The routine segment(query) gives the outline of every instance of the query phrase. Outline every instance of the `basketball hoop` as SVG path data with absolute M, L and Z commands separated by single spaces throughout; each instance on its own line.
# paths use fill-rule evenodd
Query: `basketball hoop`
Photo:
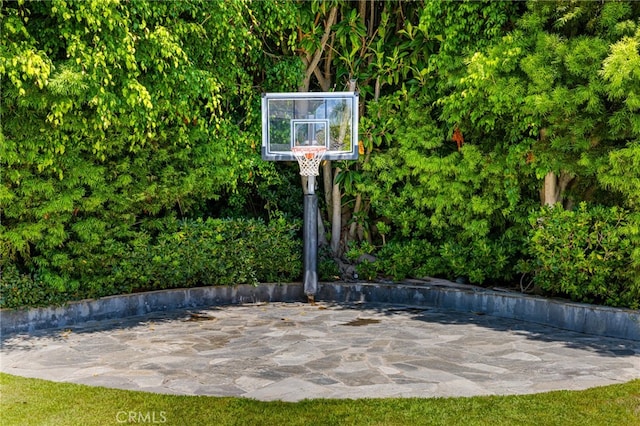
M 315 193 L 320 164 L 323 160 L 332 161 L 356 160 L 359 155 L 358 122 L 359 100 L 358 92 L 315 92 L 263 93 L 261 102 L 262 112 L 262 137 L 261 156 L 264 161 L 298 161 L 304 184 L 304 222 L 303 238 L 304 291 L 311 303 L 318 287 L 317 259 L 318 239 L 318 195 Z
M 298 161 L 300 168 L 300 175 L 305 176 L 319 176 L 319 165 L 327 149 L 325 146 L 295 146 L 290 149 L 292 153 Z

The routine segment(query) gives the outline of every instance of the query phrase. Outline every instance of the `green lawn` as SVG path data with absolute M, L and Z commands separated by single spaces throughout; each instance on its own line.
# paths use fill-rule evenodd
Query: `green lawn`
M 140 424 L 193 425 L 410 425 L 429 424 L 454 425 L 616 425 L 640 425 L 640 380 L 618 385 L 595 388 L 584 391 L 559 391 L 533 395 L 476 397 L 470 398 L 398 399 L 330 400 L 326 399 L 306 400 L 298 403 L 262 402 L 248 399 L 193 396 L 173 396 L 52 382 L 0 374 L 0 425 L 83 425 Z

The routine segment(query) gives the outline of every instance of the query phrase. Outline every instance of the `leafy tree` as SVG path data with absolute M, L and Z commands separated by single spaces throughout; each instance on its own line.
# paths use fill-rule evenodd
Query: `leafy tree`
M 2 39 L 0 57 L 2 136 L 0 148 L 2 163 L 0 246 L 1 264 L 16 264 L 22 274 L 37 274 L 38 279 L 61 290 L 83 291 L 82 286 L 94 286 L 93 293 L 107 293 L 110 274 L 125 257 L 148 244 L 163 227 L 163 219 L 201 214 L 257 175 L 274 174 L 268 166 L 256 166 L 259 125 L 259 92 L 255 85 L 264 85 L 273 90 L 297 83 L 300 67 L 283 55 L 271 55 L 272 50 L 289 43 L 280 30 L 293 27 L 295 14 L 291 4 L 188 1 L 179 2 L 117 1 L 70 2 L 58 0 L 49 2 L 1 2 L 0 14 Z
M 261 161 L 259 155 L 261 91 L 359 90 L 361 155 L 357 162 L 323 162 L 324 217 L 331 226 L 331 253 L 355 260 L 378 249 L 379 261 L 358 266 L 364 276 L 385 272 L 398 279 L 409 274 L 461 276 L 477 283 L 498 279 L 511 280 L 518 260 L 521 271 L 548 274 L 557 245 L 536 244 L 550 234 L 578 232 L 563 222 L 579 216 L 589 227 L 615 229 L 615 238 L 606 241 L 605 254 L 624 241 L 608 265 L 593 265 L 602 253 L 595 249 L 586 263 L 566 261 L 580 266 L 579 277 L 595 267 L 601 284 L 618 265 L 638 268 L 640 249 L 637 245 L 640 183 L 640 3 L 621 1 L 450 2 L 446 1 L 204 1 L 156 2 L 147 0 L 74 2 L 55 0 L 48 2 L 0 1 L 0 162 L 0 263 L 4 280 L 32 289 L 53 288 L 76 296 L 116 293 L 127 259 L 165 258 L 185 267 L 169 274 L 176 286 L 183 276 L 195 281 L 208 274 L 205 251 L 191 264 L 161 251 L 181 246 L 179 220 L 210 216 L 261 217 L 282 225 L 283 215 L 300 213 L 296 165 Z M 637 285 L 621 272 L 629 294 L 617 299 L 600 286 L 569 290 L 581 300 L 601 300 L 632 306 Z M 567 210 L 583 201 L 578 214 L 539 208 L 561 202 Z M 540 229 L 538 220 L 550 217 L 557 226 Z M 211 230 L 198 224 L 197 239 Z M 585 232 L 587 244 L 600 234 Z
M 305 66 L 304 78 L 299 91 L 318 89 L 325 91 L 338 90 L 359 90 L 361 96 L 360 117 L 367 115 L 367 100 L 371 95 L 377 100 L 385 83 L 399 85 L 402 73 L 406 74 L 403 59 L 406 55 L 419 55 L 416 45 L 405 44 L 402 49 L 397 46 L 403 37 L 404 28 L 417 22 L 418 12 L 424 3 L 392 2 L 311 1 L 302 3 L 299 8 L 298 52 Z M 363 226 L 368 210 L 368 202 L 356 191 L 355 182 L 361 180 L 359 166 L 343 162 L 335 164 L 323 162 L 323 182 L 328 221 L 331 225 L 331 248 L 334 256 L 340 256 L 350 241 L 364 238 L 365 231 Z M 371 153 L 371 148 L 364 150 L 361 162 L 366 163 Z M 348 227 L 343 227 L 344 221 L 351 221 Z M 344 196 L 348 197 L 345 203 Z
M 466 72 L 465 58 L 485 49 L 511 28 L 521 5 L 511 3 L 443 2 L 428 2 L 421 9 L 417 26 L 407 26 L 403 33 L 409 53 L 417 45 L 422 47 L 420 57 L 408 53 L 403 56 L 411 66 L 397 77 L 403 86 L 378 101 L 366 121 L 371 146 L 375 151 L 365 168 L 366 176 L 360 187 L 370 199 L 375 213 L 381 216 L 377 221 L 377 227 L 387 228 L 396 241 L 424 240 L 430 244 L 429 255 L 441 259 L 428 269 L 421 268 L 421 273 L 466 277 L 479 284 L 487 279 L 508 279 L 513 272 L 511 265 L 525 232 L 527 201 L 530 185 L 517 166 L 506 164 L 512 155 L 500 142 L 500 135 L 476 137 L 449 109 L 448 99 L 461 95 L 457 87 Z
M 563 202 L 568 208 L 577 200 L 607 200 L 598 183 L 598 171 L 609 154 L 623 147 L 638 136 L 637 109 L 634 105 L 635 87 L 638 81 L 633 65 L 634 59 L 633 48 L 640 10 L 635 2 L 529 2 L 527 11 L 517 23 L 518 28 L 483 52 L 479 52 L 471 58 L 466 73 L 455 92 L 443 101 L 445 114 L 468 134 L 484 137 L 488 134 L 501 134 L 509 150 L 520 153 L 520 160 L 541 182 L 541 200 L 545 205 Z M 608 203 L 619 203 L 617 199 L 610 199 Z
M 636 2 L 527 2 L 527 10 L 516 23 L 515 29 L 470 57 L 464 75 L 459 79 L 450 95 L 440 100 L 442 116 L 465 135 L 465 144 L 472 143 L 491 156 L 498 154 L 505 172 L 505 183 L 516 174 L 521 199 L 518 203 L 532 203 L 524 188 L 536 183 L 542 204 L 562 203 L 567 210 L 582 201 L 609 206 L 626 206 L 637 210 L 637 178 L 638 110 L 635 100 L 638 85 L 637 60 L 639 9 Z M 566 241 L 572 238 L 566 229 L 577 232 L 568 222 L 542 231 L 536 225 L 530 232 L 525 257 L 532 256 L 533 265 L 520 269 L 535 273 L 534 281 L 543 287 L 554 288 L 548 277 L 568 285 L 564 294 L 579 300 L 606 300 L 610 304 L 637 306 L 637 285 L 622 272 L 611 268 L 608 256 L 595 251 L 587 258 L 563 258 L 562 272 L 554 275 L 548 271 L 560 272 L 552 251 L 540 238 L 555 232 L 554 241 Z M 606 251 L 616 252 L 619 267 L 634 271 L 638 263 L 637 214 L 617 213 L 625 225 L 607 245 Z M 585 223 L 603 223 L 603 210 L 596 205 L 580 210 Z M 597 271 L 599 285 L 588 285 L 588 270 Z M 525 215 L 516 211 L 508 211 L 509 220 L 520 222 Z M 557 221 L 571 221 L 577 214 L 558 214 Z M 617 299 L 611 296 L 618 288 L 624 288 L 624 295 Z M 533 214 L 543 217 L 550 214 L 543 209 Z M 603 288 L 602 282 L 612 280 L 610 289 Z M 589 254 L 594 240 L 586 240 Z M 570 269 L 570 265 L 579 265 L 580 270 Z M 515 192 L 506 189 L 505 195 Z

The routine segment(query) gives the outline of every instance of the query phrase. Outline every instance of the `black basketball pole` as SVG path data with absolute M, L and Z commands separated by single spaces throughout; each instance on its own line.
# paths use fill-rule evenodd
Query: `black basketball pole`
M 318 235 L 317 221 L 318 199 L 315 193 L 315 176 L 308 176 L 308 193 L 304 195 L 304 224 L 303 235 L 304 245 L 303 249 L 304 265 L 304 291 L 308 298 L 309 302 L 313 303 L 315 295 L 317 291 L 318 278 L 317 273 L 317 257 Z

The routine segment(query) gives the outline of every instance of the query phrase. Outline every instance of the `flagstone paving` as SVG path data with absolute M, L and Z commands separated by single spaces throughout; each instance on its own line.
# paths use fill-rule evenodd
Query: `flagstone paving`
M 262 303 L 165 312 L 117 320 L 91 322 L 62 329 L 4 336 L 0 353 L 0 371 L 14 375 L 116 388 L 173 394 L 235 396 L 266 400 L 296 401 L 308 398 L 422 397 L 524 394 L 564 389 L 574 390 L 625 382 L 640 377 L 640 342 L 588 335 L 524 322 L 471 313 L 452 312 L 433 308 L 370 304 L 290 303 Z

